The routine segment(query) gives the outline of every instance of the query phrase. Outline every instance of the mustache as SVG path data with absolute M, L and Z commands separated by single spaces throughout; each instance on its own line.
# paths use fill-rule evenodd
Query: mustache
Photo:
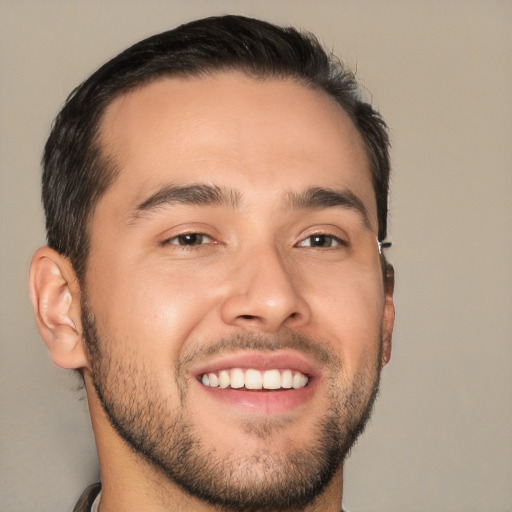
M 338 357 L 326 342 L 318 341 L 302 334 L 288 329 L 283 330 L 270 336 L 248 332 L 235 334 L 212 343 L 208 341 L 197 343 L 195 347 L 182 355 L 176 364 L 176 374 L 180 376 L 190 364 L 217 356 L 243 350 L 274 351 L 285 349 L 295 350 L 308 355 L 324 366 L 341 367 L 341 363 Z

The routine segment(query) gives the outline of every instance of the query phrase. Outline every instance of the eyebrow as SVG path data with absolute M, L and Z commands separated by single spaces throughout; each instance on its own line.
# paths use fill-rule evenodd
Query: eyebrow
M 300 193 L 293 192 L 289 192 L 286 205 L 287 209 L 308 209 L 315 210 L 338 207 L 349 210 L 352 210 L 359 214 L 365 226 L 371 228 L 368 212 L 362 200 L 350 190 L 340 190 L 318 187 L 312 187 Z
M 145 213 L 151 212 L 163 207 L 179 205 L 218 206 L 227 206 L 233 209 L 238 208 L 241 196 L 239 192 L 233 189 L 206 184 L 192 184 L 183 186 L 177 185 L 168 185 L 161 188 L 137 205 L 132 215 L 132 220 L 136 220 Z
M 150 213 L 161 208 L 170 207 L 177 205 L 215 206 L 226 206 L 234 210 L 238 209 L 241 202 L 242 194 L 237 189 L 208 184 L 175 185 L 171 184 L 162 187 L 136 206 L 131 216 L 132 223 L 136 221 L 146 213 Z M 366 227 L 370 227 L 368 212 L 362 200 L 350 190 L 341 190 L 319 187 L 313 187 L 300 192 L 288 191 L 284 206 L 285 210 L 303 209 L 316 210 L 339 207 L 345 209 L 354 211 L 358 213 Z

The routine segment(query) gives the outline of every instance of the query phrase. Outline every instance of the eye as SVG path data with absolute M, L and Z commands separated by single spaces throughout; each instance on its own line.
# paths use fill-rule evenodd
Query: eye
M 185 247 L 194 247 L 215 242 L 213 240 L 210 236 L 202 233 L 184 233 L 169 239 L 165 240 L 165 244 L 177 245 Z
M 315 234 L 309 236 L 297 244 L 298 247 L 328 248 L 330 248 L 344 245 L 345 247 L 347 244 L 345 241 L 333 235 L 325 234 Z

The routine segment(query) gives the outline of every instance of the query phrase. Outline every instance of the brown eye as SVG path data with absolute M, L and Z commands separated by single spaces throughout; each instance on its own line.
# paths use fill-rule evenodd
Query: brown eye
M 297 245 L 300 247 L 326 248 L 328 248 L 337 247 L 335 246 L 345 245 L 344 241 L 332 235 L 324 234 L 315 234 L 310 236 L 309 236 L 303 240 Z
M 199 246 L 207 243 L 211 243 L 212 239 L 207 235 L 200 233 L 186 233 L 177 236 L 168 240 L 167 243 L 186 247 L 190 247 Z

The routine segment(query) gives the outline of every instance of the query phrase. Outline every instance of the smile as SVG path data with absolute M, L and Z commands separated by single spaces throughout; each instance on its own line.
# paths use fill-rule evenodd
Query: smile
M 234 368 L 232 369 L 206 373 L 200 375 L 198 380 L 205 386 L 224 389 L 229 388 L 235 389 L 260 390 L 301 389 L 308 385 L 308 377 L 304 374 L 298 371 L 289 369 L 272 369 L 261 371 L 251 368 L 244 370 L 240 368 Z

